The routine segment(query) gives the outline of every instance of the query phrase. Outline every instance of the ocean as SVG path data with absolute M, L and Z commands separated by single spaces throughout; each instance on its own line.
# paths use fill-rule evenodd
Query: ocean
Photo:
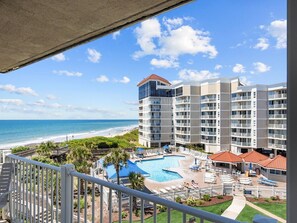
M 139 121 L 135 120 L 0 120 L 0 149 L 12 147 L 22 145 L 34 143 L 38 143 L 50 140 L 58 142 L 64 141 L 67 139 L 73 139 L 90 137 L 98 135 L 102 136 L 106 136 L 118 134 L 123 131 L 137 127 Z

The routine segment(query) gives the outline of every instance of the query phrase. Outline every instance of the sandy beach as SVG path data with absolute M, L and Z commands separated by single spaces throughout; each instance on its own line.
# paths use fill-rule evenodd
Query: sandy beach
M 90 138 L 98 136 L 112 137 L 117 136 L 123 135 L 137 128 L 138 127 L 134 125 L 132 126 L 117 127 L 104 130 L 97 131 L 93 131 L 82 133 L 73 133 L 65 135 L 53 136 L 25 141 L 7 144 L 1 144 L 0 146 L 0 150 L 4 150 L 9 149 L 20 146 L 31 146 L 42 143 L 42 142 L 51 141 L 59 143 L 57 142 L 64 142 L 68 140 L 77 139 Z

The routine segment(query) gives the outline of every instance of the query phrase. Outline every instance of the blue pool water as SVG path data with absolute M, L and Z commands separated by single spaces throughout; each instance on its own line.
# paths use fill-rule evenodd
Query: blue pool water
M 142 169 L 150 174 L 151 175 L 147 178 L 158 182 L 164 182 L 182 178 L 178 173 L 164 170 L 161 169 L 168 169 L 174 167 L 178 167 L 179 165 L 179 160 L 185 159 L 185 157 L 183 156 L 164 156 L 164 158 L 155 159 L 139 161 L 136 162 L 137 166 L 138 166 Z

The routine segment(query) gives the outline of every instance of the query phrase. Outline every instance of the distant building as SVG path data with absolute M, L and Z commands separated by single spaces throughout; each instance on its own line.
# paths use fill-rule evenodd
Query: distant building
M 276 154 L 286 150 L 286 106 L 287 100 L 286 87 L 286 83 L 282 83 L 274 85 L 261 85 L 245 86 L 240 82 L 238 78 L 223 78 L 211 79 L 199 82 L 184 82 L 174 85 L 165 79 L 157 75 L 153 74 L 146 78 L 138 84 L 139 90 L 139 142 L 143 145 L 149 147 L 160 147 L 167 144 L 176 145 L 202 144 L 207 152 L 216 152 L 224 150 L 230 150 L 235 153 L 242 153 L 254 150 L 272 150 Z

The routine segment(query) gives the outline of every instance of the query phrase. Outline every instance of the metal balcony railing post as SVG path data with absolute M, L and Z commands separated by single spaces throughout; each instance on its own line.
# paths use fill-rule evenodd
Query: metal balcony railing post
M 61 222 L 66 223 L 71 223 L 71 199 L 73 199 L 72 195 L 71 186 L 72 181 L 71 180 L 70 172 L 75 170 L 75 169 L 74 165 L 70 164 L 66 164 L 66 165 L 61 166 Z

